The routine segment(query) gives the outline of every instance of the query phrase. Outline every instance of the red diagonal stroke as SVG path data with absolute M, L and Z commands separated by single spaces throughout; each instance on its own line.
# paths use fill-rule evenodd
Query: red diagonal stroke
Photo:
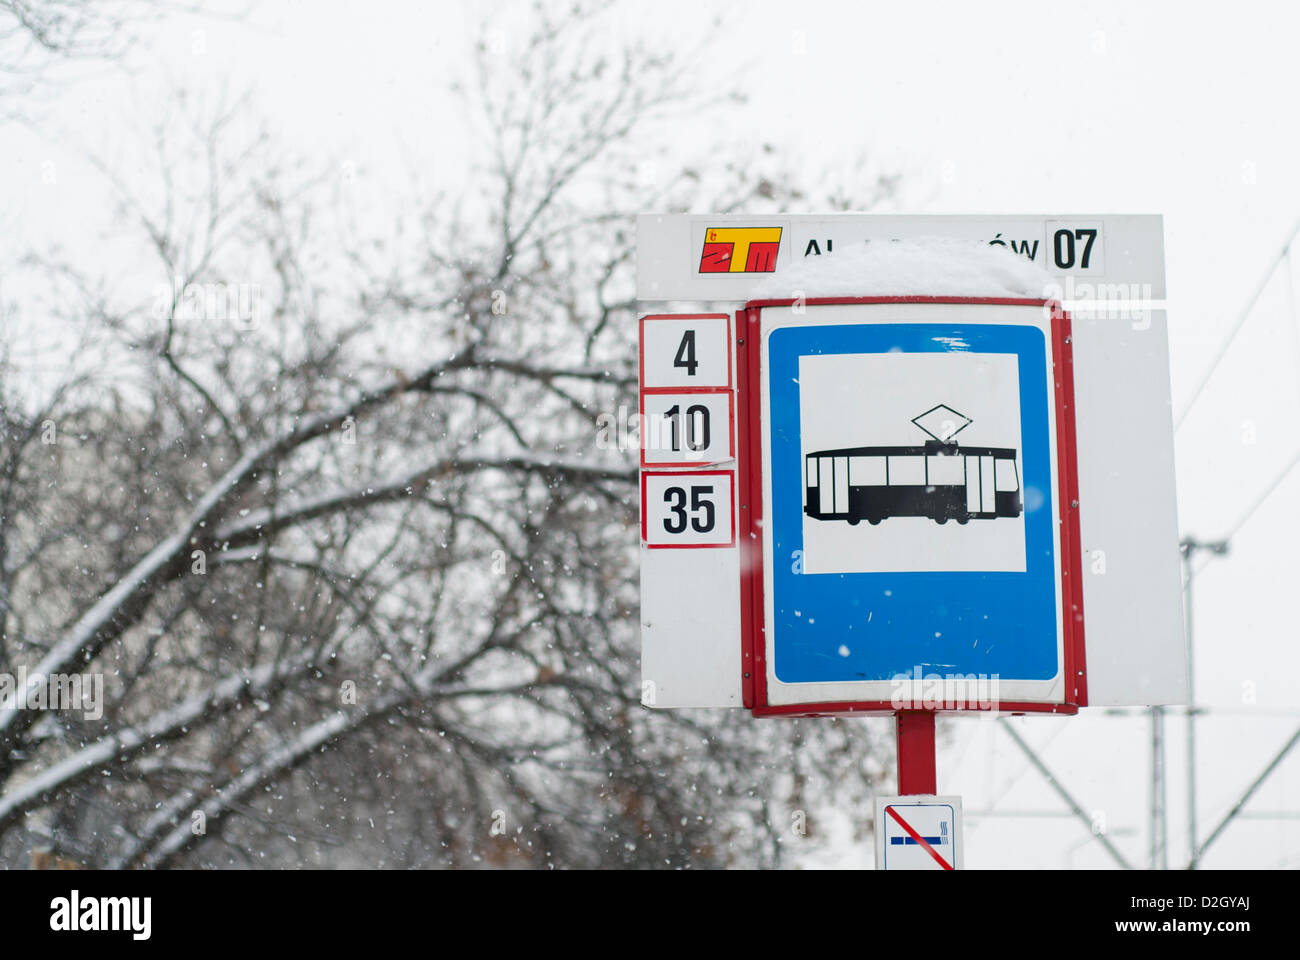
M 922 836 L 903 820 L 893 807 L 886 806 L 886 813 L 894 819 L 907 833 L 913 839 L 945 870 L 953 870 L 954 868 L 938 854 L 935 850 Z

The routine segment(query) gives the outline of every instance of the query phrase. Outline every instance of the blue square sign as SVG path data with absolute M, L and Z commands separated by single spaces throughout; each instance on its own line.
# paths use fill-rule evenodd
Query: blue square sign
M 809 309 L 808 317 L 764 317 L 763 444 L 766 624 L 770 703 L 808 698 L 785 685 L 831 685 L 811 699 L 857 699 L 860 686 L 868 685 L 877 701 L 899 677 L 989 677 L 1019 685 L 1012 695 L 1046 697 L 1060 677 L 1063 653 L 1057 445 L 1050 320 L 1039 310 L 1009 307 L 968 308 L 963 312 L 844 305 Z

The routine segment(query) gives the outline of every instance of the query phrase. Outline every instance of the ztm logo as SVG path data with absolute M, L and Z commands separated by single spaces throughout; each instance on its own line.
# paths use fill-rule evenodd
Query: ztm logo
M 699 269 L 699 273 L 732 272 L 775 272 L 782 227 L 738 227 L 734 228 L 709 228 L 706 232 Z

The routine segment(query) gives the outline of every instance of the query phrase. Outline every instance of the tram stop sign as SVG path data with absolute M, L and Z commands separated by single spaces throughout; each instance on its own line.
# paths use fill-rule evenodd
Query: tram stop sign
M 777 707 L 801 703 L 811 683 L 823 702 L 897 708 L 936 705 L 933 700 L 1018 702 L 1079 704 L 1085 693 L 1077 626 L 1078 545 L 1068 319 L 1047 303 L 840 302 L 811 305 L 796 313 L 783 303 L 754 304 L 745 312 L 757 345 L 757 401 L 762 407 L 745 478 L 764 518 L 761 571 L 750 586 L 762 596 L 765 631 L 755 706 Z M 925 690 L 926 677 L 944 677 L 954 689 Z
M 734 313 L 649 314 L 641 320 L 643 702 L 651 706 L 746 706 L 759 716 L 881 714 L 915 710 L 1075 713 L 1081 706 L 1179 702 L 1185 695 L 1180 596 L 1159 217 L 1118 217 L 1028 222 L 1026 218 L 931 218 L 925 228 L 950 228 L 954 236 L 1003 228 L 1085 236 L 1098 255 L 1091 265 L 1159 304 L 1139 322 L 1071 312 L 1060 295 L 844 294 L 743 300 Z M 763 238 L 762 254 L 718 271 L 706 248 L 743 241 L 761 225 L 701 218 L 655 218 L 641 230 L 660 270 L 641 274 L 638 292 L 719 304 L 723 282 L 741 298 L 760 287 L 749 274 L 779 273 L 799 251 L 797 217 Z M 916 218 L 822 220 L 815 225 L 840 251 L 866 234 L 907 234 Z M 669 235 L 689 238 L 682 265 L 671 265 Z

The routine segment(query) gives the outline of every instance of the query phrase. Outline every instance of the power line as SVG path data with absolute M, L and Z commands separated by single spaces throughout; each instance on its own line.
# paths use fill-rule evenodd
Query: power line
M 1260 494 L 1223 539 L 1231 539 L 1251 517 L 1255 512 L 1281 484 L 1300 462 L 1300 450 L 1293 457 L 1274 479 Z
M 1190 867 L 1194 868 L 1197 863 L 1202 859 L 1205 852 L 1221 834 L 1263 784 L 1300 740 L 1300 729 L 1297 729 L 1288 741 L 1250 785 L 1202 845 L 1194 852 Z
M 1226 541 L 1231 540 L 1300 463 L 1300 450 L 1293 457 L 1255 499 L 1239 518 L 1233 526 L 1220 540 Z M 1193 575 L 1199 573 L 1208 562 L 1208 558 L 1192 570 Z
M 1105 834 L 1096 830 L 1092 821 L 1088 815 L 1055 775 L 1049 770 L 1045 764 L 1005 717 L 999 717 L 998 722 L 1047 782 L 1065 803 L 1073 816 L 1083 823 L 1097 840 L 1123 869 L 1132 869 L 1131 865 Z
M 1175 431 L 1180 427 L 1246 321 L 1263 291 L 1271 280 L 1280 265 L 1286 263 L 1288 302 L 1293 321 L 1300 323 L 1300 319 L 1295 316 L 1294 279 L 1290 261 L 1290 246 L 1300 232 L 1300 222 L 1296 223 L 1279 253 L 1272 263 L 1230 332 L 1175 423 Z M 1221 539 L 1225 541 L 1232 539 L 1271 495 L 1300 463 L 1300 450 L 1292 458 L 1269 484 L 1262 490 L 1229 531 Z M 1204 563 L 1188 571 L 1189 575 L 1195 575 L 1203 568 Z
M 1280 264 L 1288 257 L 1291 244 L 1300 232 L 1300 221 L 1297 221 L 1284 243 L 1280 252 L 1270 265 L 1227 336 L 1220 345 L 1206 371 L 1193 391 L 1191 396 L 1175 421 L 1175 432 L 1179 429 L 1227 353 L 1233 342 L 1245 324 L 1259 299 L 1268 285 Z

